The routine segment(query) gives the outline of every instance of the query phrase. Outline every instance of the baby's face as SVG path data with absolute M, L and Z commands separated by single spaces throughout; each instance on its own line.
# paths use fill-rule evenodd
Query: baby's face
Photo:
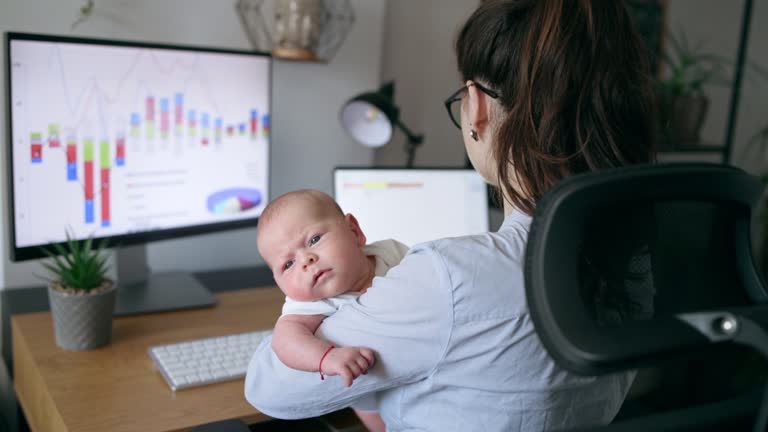
M 357 291 L 366 288 L 369 282 L 370 274 L 367 258 L 362 249 L 365 243 L 365 237 L 354 218 L 349 215 L 345 217 L 327 210 L 320 209 L 304 200 L 297 199 L 287 204 L 266 226 L 260 227 L 258 241 L 260 253 L 271 269 L 278 285 L 287 296 L 297 301 L 312 301 L 335 296 L 350 291 Z

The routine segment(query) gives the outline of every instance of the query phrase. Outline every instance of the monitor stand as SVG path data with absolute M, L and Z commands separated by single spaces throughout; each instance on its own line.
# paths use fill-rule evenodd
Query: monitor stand
M 210 291 L 199 281 L 189 273 L 178 272 L 153 274 L 148 269 L 146 247 L 142 245 L 116 248 L 117 274 L 117 299 L 114 315 L 119 316 L 193 308 L 214 306 L 217 300 Z

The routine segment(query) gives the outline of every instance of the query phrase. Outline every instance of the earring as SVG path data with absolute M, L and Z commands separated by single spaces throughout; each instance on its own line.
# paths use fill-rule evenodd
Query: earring
M 477 132 L 476 130 L 472 128 L 472 123 L 470 122 L 469 124 L 470 130 L 469 134 L 471 138 L 475 141 L 478 141 L 479 137 Z
M 476 130 L 472 129 L 470 129 L 470 133 L 469 131 L 470 136 L 474 141 L 478 141 L 479 137 L 479 136 Z

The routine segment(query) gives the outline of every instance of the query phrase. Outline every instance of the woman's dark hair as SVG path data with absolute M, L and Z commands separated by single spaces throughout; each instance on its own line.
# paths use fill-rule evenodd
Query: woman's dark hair
M 500 93 L 499 100 L 507 116 L 499 122 L 493 149 L 500 186 L 516 208 L 528 214 L 533 214 L 536 202 L 557 182 L 568 175 L 636 163 L 654 162 L 654 97 L 647 52 L 621 0 L 489 0 L 482 3 L 459 31 L 455 45 L 459 71 L 464 80 L 478 80 Z M 515 175 L 518 187 L 514 187 L 509 175 Z

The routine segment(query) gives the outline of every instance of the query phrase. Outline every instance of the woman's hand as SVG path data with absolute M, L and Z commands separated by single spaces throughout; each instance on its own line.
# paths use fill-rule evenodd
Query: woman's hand
M 353 380 L 362 374 L 366 374 L 368 370 L 375 363 L 375 357 L 372 350 L 364 347 L 338 347 L 330 350 L 320 364 L 320 373 L 331 376 L 340 375 L 348 386 L 352 385 Z

